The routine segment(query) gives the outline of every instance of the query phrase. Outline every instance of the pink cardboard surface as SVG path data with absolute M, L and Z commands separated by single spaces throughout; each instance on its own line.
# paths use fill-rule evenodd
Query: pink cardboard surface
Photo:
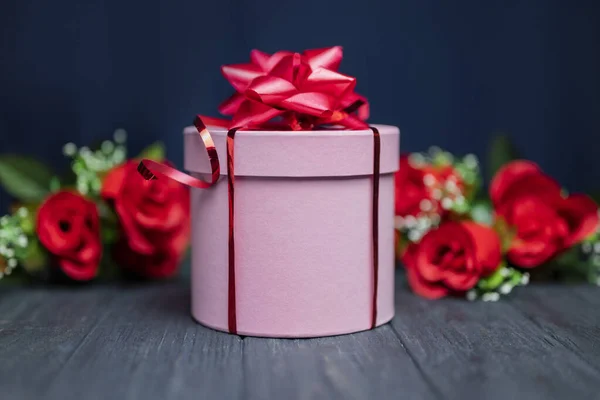
M 303 132 L 291 136 L 289 132 L 241 132 L 235 143 L 236 166 L 235 199 L 236 283 L 237 330 L 240 335 L 293 338 L 327 336 L 362 331 L 370 328 L 373 289 L 372 252 L 372 199 L 373 133 L 369 131 L 347 131 L 334 134 Z M 228 199 L 227 180 L 223 177 L 209 190 L 192 189 L 192 315 L 202 324 L 223 331 L 228 331 Z M 396 127 L 378 126 L 381 134 L 381 169 L 379 199 L 379 269 L 377 311 L 377 326 L 388 322 L 394 316 L 394 171 L 398 169 L 399 133 Z M 193 172 L 208 172 L 201 164 L 207 156 L 200 140 L 192 134 L 186 134 L 185 166 Z M 226 159 L 224 137 L 218 130 L 211 130 L 223 166 Z M 270 149 L 257 151 L 259 143 L 270 142 Z

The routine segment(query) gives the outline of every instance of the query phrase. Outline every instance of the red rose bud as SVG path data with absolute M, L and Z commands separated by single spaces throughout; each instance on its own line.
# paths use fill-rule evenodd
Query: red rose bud
M 584 195 L 562 196 L 560 185 L 544 173 L 536 164 L 526 161 L 514 161 L 507 164 L 497 172 L 490 185 L 490 196 L 495 208 L 496 215 L 516 230 L 516 235 L 507 254 L 509 261 L 517 266 L 527 268 L 535 267 L 549 260 L 562 251 L 580 242 L 595 231 L 599 223 L 597 206 L 592 199 Z
M 78 194 L 65 191 L 61 191 L 50 196 L 43 202 L 38 211 L 36 229 L 41 243 L 47 249 L 62 272 L 68 277 L 75 280 L 84 281 L 93 279 L 97 273 L 102 254 L 102 246 L 100 238 L 99 219 L 96 205 Z
M 431 230 L 422 238 L 420 242 L 411 244 L 403 257 L 403 261 L 407 270 L 408 281 L 413 291 L 421 296 L 432 299 L 436 299 L 452 294 L 463 294 L 476 285 L 480 278 L 490 275 L 497 269 L 501 262 L 501 250 L 500 241 L 496 233 L 489 227 L 472 222 L 457 222 L 451 221 L 442 223 L 438 229 Z
M 162 278 L 174 275 L 189 241 L 190 231 L 189 211 L 190 207 L 189 193 L 186 187 L 170 179 L 156 179 L 148 181 L 141 178 L 137 170 L 137 162 L 129 161 L 115 168 L 108 173 L 104 180 L 101 195 L 113 205 L 121 223 L 122 235 L 120 241 L 115 247 L 114 257 L 116 262 L 128 270 L 140 276 L 150 278 Z

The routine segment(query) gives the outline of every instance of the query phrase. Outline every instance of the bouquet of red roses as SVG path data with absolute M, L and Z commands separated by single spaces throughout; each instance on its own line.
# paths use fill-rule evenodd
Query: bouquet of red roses
M 486 197 L 480 188 L 482 181 L 477 158 L 472 154 L 459 159 L 438 148 L 433 148 L 426 154 L 416 153 L 401 156 L 400 169 L 396 176 L 396 205 L 397 255 L 406 268 L 409 284 L 415 293 L 431 299 L 452 295 L 466 296 L 470 300 L 481 298 L 486 301 L 494 301 L 517 286 L 526 284 L 533 272 L 552 269 L 553 273 L 561 272 L 561 276 L 583 276 L 597 284 L 600 268 L 600 243 L 598 239 L 599 216 L 598 206 L 589 196 L 581 194 L 568 194 L 557 182 L 547 175 L 534 163 L 497 154 L 508 147 L 505 138 L 501 137 L 494 147 L 490 158 L 495 165 L 489 166 L 493 173 Z
M 159 143 L 151 145 L 136 158 L 128 160 L 125 146 L 126 134 L 122 129 L 114 133 L 114 141 L 106 140 L 95 150 L 85 147 L 78 149 L 72 142 L 65 145 L 62 152 L 71 160 L 69 173 L 62 179 L 53 173 L 49 167 L 30 157 L 11 155 L 0 155 L 0 183 L 17 201 L 10 214 L 0 218 L 0 277 L 11 274 L 18 265 L 30 275 L 46 279 L 61 278 L 76 281 L 90 281 L 103 272 L 112 273 L 115 265 L 128 275 L 146 278 L 166 278 L 175 273 L 188 245 L 190 232 L 189 217 L 189 197 L 187 188 L 169 179 L 148 181 L 141 179 L 137 170 L 138 161 L 142 158 L 165 162 L 164 147 Z

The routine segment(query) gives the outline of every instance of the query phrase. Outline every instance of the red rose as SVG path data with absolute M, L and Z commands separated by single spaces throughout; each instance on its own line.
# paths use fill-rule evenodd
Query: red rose
M 65 275 L 74 280 L 87 281 L 95 277 L 97 272 L 102 254 L 102 246 L 100 238 L 99 219 L 96 205 L 92 202 L 75 193 L 65 191 L 61 191 L 50 196 L 43 202 L 38 211 L 36 229 L 40 242 L 53 257 L 57 264 Z
M 163 278 L 174 274 L 188 244 L 190 232 L 189 210 L 190 206 L 189 192 L 186 187 L 170 179 L 144 180 L 137 171 L 137 164 L 134 160 L 112 169 L 104 179 L 101 195 L 113 204 L 120 221 L 123 233 L 120 243 L 116 244 L 114 258 L 120 265 L 141 276 L 151 278 Z
M 495 271 L 501 262 L 501 245 L 498 236 L 491 228 L 472 222 L 461 222 L 449 221 L 441 224 L 439 228 L 430 231 L 423 237 L 419 243 L 412 243 L 404 254 L 403 261 L 407 270 L 408 281 L 413 291 L 421 296 L 432 299 L 440 298 L 452 294 L 462 294 L 475 286 L 479 279 L 488 275 Z
M 599 222 L 597 205 L 587 196 L 577 194 L 565 197 L 561 194 L 561 188 L 559 184 L 541 171 L 536 164 L 526 161 L 514 161 L 507 164 L 497 172 L 490 185 L 490 196 L 495 208 L 496 215 L 502 218 L 517 232 L 507 256 L 510 262 L 525 269 L 535 267 L 549 260 L 558 253 L 576 244 L 595 231 Z
M 424 183 L 424 171 L 413 167 L 410 163 L 407 155 L 402 155 L 400 159 L 400 167 L 395 176 L 395 213 L 399 216 L 409 216 L 407 215 L 417 216 L 421 211 L 420 205 L 422 200 L 429 199 L 430 195 L 427 188 Z

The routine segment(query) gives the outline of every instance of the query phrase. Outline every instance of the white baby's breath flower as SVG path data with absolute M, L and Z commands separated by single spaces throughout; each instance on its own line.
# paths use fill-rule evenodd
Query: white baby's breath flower
M 477 298 L 477 294 L 475 290 L 471 290 L 466 293 L 466 299 L 469 301 L 473 301 Z
M 444 197 L 441 201 L 441 205 L 443 209 L 447 210 L 451 209 L 454 203 L 454 202 L 451 198 L 447 197 Z
M 405 226 L 410 229 L 414 228 L 415 227 L 417 222 L 415 217 L 411 215 L 407 215 L 404 219 Z
M 408 163 L 414 168 L 418 168 L 422 166 L 426 163 L 425 157 L 422 154 L 418 153 L 411 153 L 408 157 Z
M 125 130 L 123 129 L 117 129 L 114 133 L 113 137 L 114 137 L 115 142 L 121 144 L 125 142 L 127 138 L 127 134 Z
M 77 148 L 75 144 L 71 142 L 67 143 L 63 146 L 63 154 L 70 157 L 74 156 L 77 151 Z
M 425 174 L 423 178 L 423 181 L 426 186 L 432 186 L 436 183 L 436 179 L 434 176 L 434 175 L 427 173 L 429 174 Z
M 439 200 L 441 199 L 443 195 L 442 191 L 438 188 L 434 188 L 431 193 L 431 197 L 435 200 Z
M 421 211 L 426 212 L 431 211 L 433 207 L 433 206 L 432 202 L 428 199 L 423 199 L 422 201 L 421 199 L 419 206 Z
M 498 301 L 500 297 L 499 293 L 493 292 L 489 293 L 487 293 L 483 294 L 482 299 L 485 302 L 493 302 Z
M 478 165 L 479 164 L 478 159 L 474 154 L 467 154 L 463 159 L 464 162 L 467 168 L 472 169 L 476 168 Z
M 421 231 L 417 229 L 413 229 L 408 232 L 408 239 L 412 242 L 418 242 L 421 238 L 423 234 L 422 231 Z
M 26 236 L 24 235 L 20 235 L 17 240 L 17 243 L 21 248 L 25 248 L 28 244 L 28 240 Z
M 17 212 L 18 216 L 22 218 L 24 218 L 28 216 L 28 212 L 27 208 L 23 207 L 20 207 Z
M 513 289 L 512 285 L 511 285 L 507 283 L 501 285 L 499 289 L 500 293 L 504 294 L 505 295 L 509 294 L 512 290 Z
M 7 263 L 8 267 L 13 268 L 15 268 L 17 265 L 17 260 L 13 258 L 12 258 L 10 259 L 9 259 Z
M 114 149 L 115 148 L 114 143 L 108 140 L 104 140 L 106 141 L 103 141 L 100 148 L 101 148 L 101 150 L 104 154 L 108 154 L 112 152 Z
M 529 282 L 530 277 L 528 273 L 524 273 L 522 277 L 521 278 L 521 282 L 520 282 L 523 286 L 528 284 Z

